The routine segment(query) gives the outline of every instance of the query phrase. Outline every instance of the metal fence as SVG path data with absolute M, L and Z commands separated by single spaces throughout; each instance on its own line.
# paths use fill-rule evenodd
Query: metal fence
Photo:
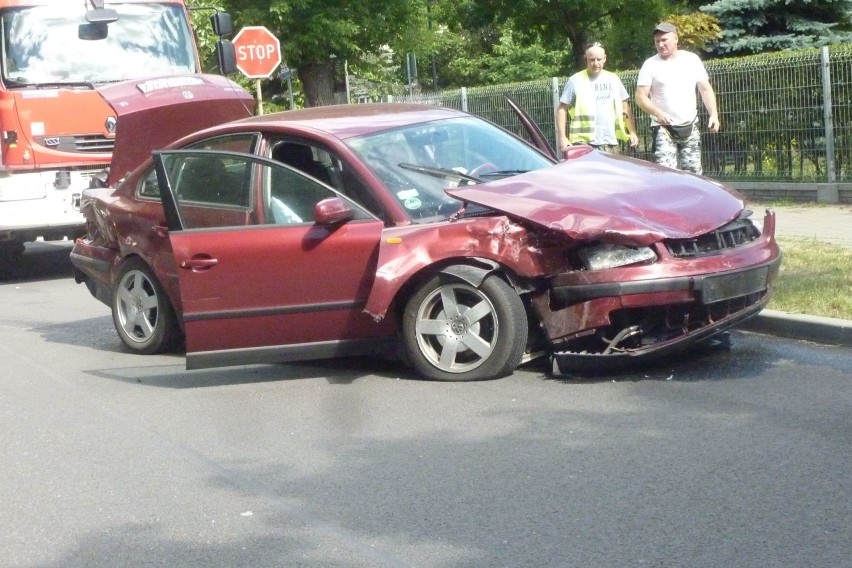
M 705 175 L 727 181 L 769 181 L 831 183 L 852 181 L 852 46 L 837 46 L 829 48 L 709 61 L 706 65 L 711 83 L 716 91 L 722 129 L 718 134 L 703 132 L 703 160 Z M 520 125 L 505 102 L 504 95 L 510 95 L 526 109 L 555 144 L 555 111 L 566 76 L 529 82 L 485 87 L 476 87 L 395 97 L 396 101 L 430 103 L 464 110 L 484 117 L 510 130 L 520 133 Z M 635 109 L 640 141 L 638 149 L 624 149 L 624 153 L 651 160 L 651 141 L 648 115 Z M 638 69 L 618 73 L 629 93 L 635 92 Z M 699 101 L 701 123 L 706 124 L 706 115 Z

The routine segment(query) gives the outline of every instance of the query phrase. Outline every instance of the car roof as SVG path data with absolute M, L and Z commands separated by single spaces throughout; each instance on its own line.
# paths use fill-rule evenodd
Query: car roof
M 322 106 L 256 116 L 236 121 L 232 124 L 250 124 L 257 129 L 272 128 L 282 123 L 318 130 L 342 139 L 424 122 L 471 115 L 458 110 L 421 104 L 379 103 Z

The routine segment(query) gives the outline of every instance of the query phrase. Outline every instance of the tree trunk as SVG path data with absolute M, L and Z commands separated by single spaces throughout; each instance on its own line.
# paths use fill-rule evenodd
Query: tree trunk
M 334 87 L 334 79 L 333 74 L 334 68 L 331 62 L 325 63 L 317 63 L 305 64 L 298 69 L 298 76 L 302 83 L 305 93 L 306 105 L 310 107 L 330 105 L 335 103 L 333 91 Z

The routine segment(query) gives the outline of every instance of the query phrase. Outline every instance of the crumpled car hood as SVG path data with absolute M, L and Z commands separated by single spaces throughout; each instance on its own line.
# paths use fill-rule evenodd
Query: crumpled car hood
M 691 238 L 711 231 L 738 217 L 744 206 L 742 198 L 735 192 L 709 179 L 632 158 L 612 155 L 590 149 L 551 167 L 487 183 L 445 189 L 448 194 L 458 199 L 494 209 L 516 219 L 525 220 L 546 228 L 564 233 L 576 240 L 588 241 L 597 240 L 614 243 L 642 246 L 667 238 Z

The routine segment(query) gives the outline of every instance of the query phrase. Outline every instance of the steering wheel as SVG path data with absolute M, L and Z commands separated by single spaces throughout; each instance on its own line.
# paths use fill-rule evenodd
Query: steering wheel
M 498 171 L 498 167 L 494 164 L 490 162 L 485 162 L 473 168 L 466 173 L 470 176 L 476 177 L 481 174 L 485 173 Z

